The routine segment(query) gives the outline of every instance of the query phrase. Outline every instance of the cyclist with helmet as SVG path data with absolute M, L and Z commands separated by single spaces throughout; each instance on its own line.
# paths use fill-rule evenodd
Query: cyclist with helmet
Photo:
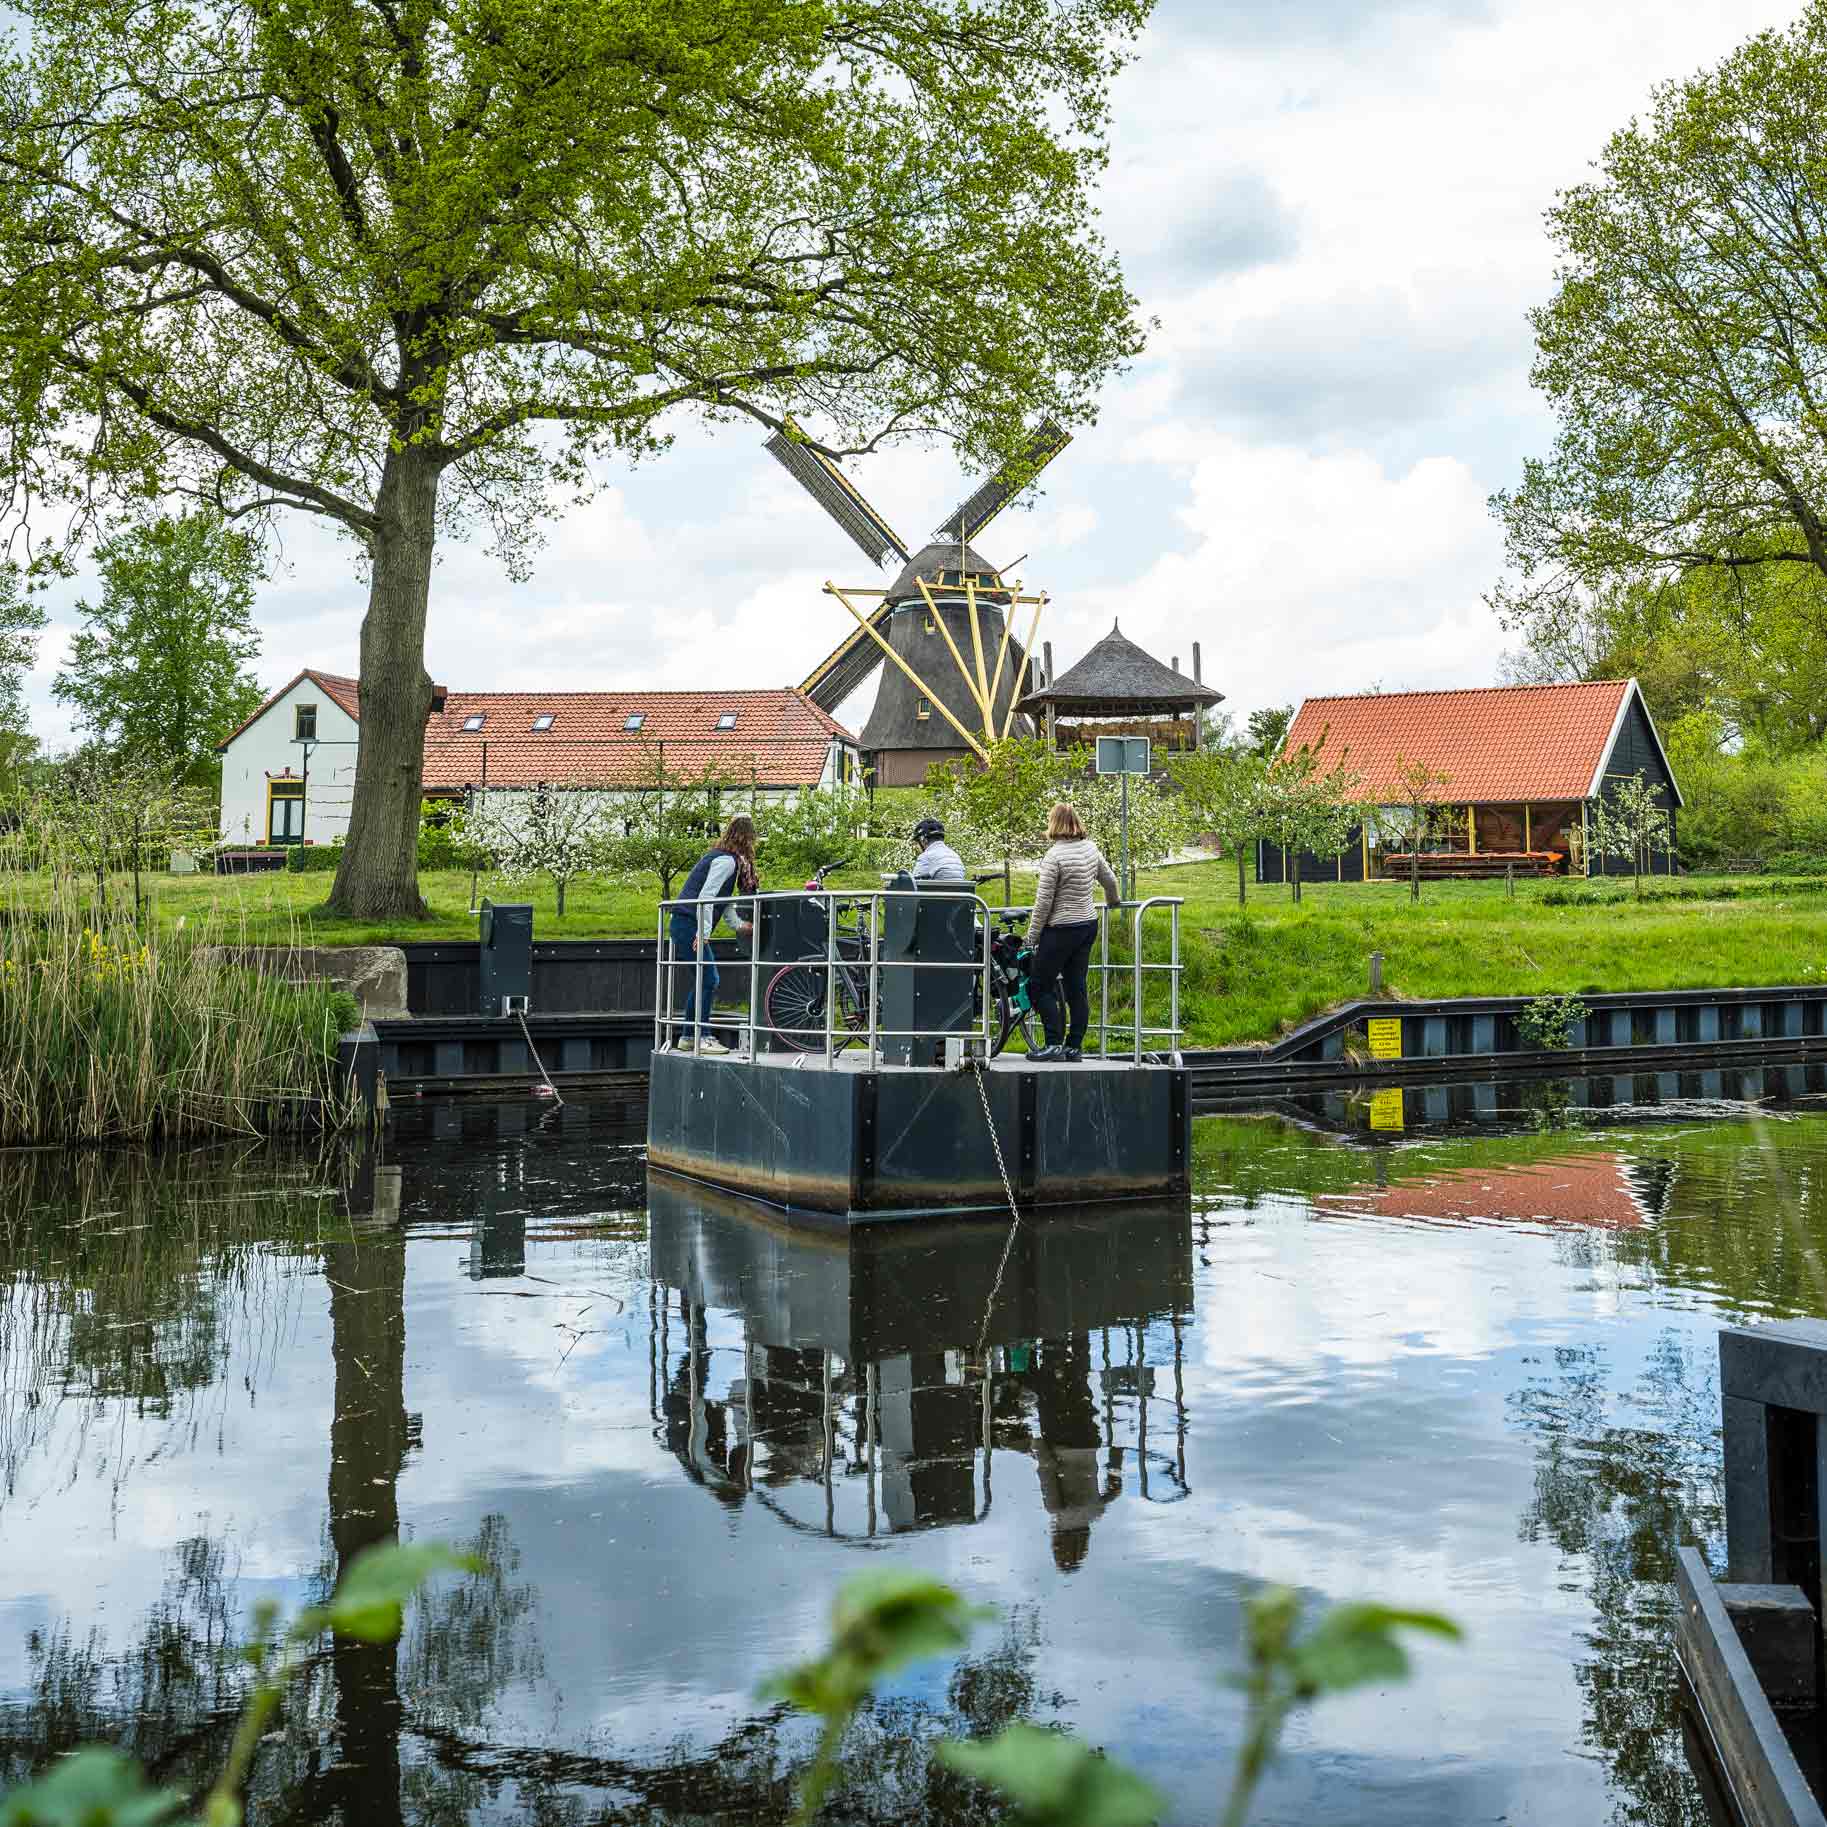
M 938 818 L 926 817 L 915 824 L 911 836 L 917 853 L 911 874 L 916 885 L 922 888 L 934 886 L 966 886 L 967 879 L 963 863 L 957 852 L 944 841 L 944 826 Z

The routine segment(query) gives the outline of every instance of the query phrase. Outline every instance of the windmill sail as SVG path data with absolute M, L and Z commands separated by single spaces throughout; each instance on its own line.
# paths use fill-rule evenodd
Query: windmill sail
M 1040 471 L 1070 442 L 1070 435 L 1049 418 L 1042 420 L 1019 452 L 990 476 L 935 529 L 935 538 L 954 544 L 969 541 L 1038 475 Z
M 877 567 L 892 553 L 905 562 L 909 555 L 899 538 L 835 464 L 816 450 L 780 431 L 767 440 L 766 449 L 790 472 Z
M 818 707 L 831 714 L 881 665 L 881 649 L 860 629 L 853 626 L 852 631 L 803 681 L 800 688 Z M 868 618 L 878 631 L 886 634 L 892 615 L 891 607 L 885 602 Z

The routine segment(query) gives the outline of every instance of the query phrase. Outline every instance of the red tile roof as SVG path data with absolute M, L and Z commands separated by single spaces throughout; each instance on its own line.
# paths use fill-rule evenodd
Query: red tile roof
M 1623 1155 L 1603 1149 L 1494 1169 L 1469 1168 L 1382 1187 L 1320 1195 L 1314 1203 L 1331 1211 L 1450 1221 L 1511 1221 L 1568 1224 L 1607 1229 L 1632 1228 L 1644 1222 L 1644 1208 L 1629 1181 Z
M 638 785 L 652 776 L 663 744 L 667 773 L 692 777 L 708 770 L 767 788 L 817 785 L 833 739 L 854 745 L 856 737 L 795 689 L 729 691 L 452 693 L 426 726 L 424 784 L 427 791 L 448 791 L 480 784 L 483 776 L 482 744 L 487 743 L 487 778 L 489 786 L 529 786 L 544 783 Z M 534 732 L 531 724 L 543 713 L 554 717 L 550 731 Z M 464 731 L 465 720 L 479 714 L 485 719 L 480 731 Z M 733 711 L 735 727 L 719 731 L 717 718 Z M 627 719 L 638 714 L 644 720 L 638 732 L 626 729 Z
M 1635 690 L 1634 679 L 1559 684 L 1310 698 L 1302 704 L 1288 731 L 1287 751 L 1325 739 L 1319 755 L 1326 766 L 1342 764 L 1363 779 L 1354 796 L 1368 802 L 1386 798 L 1395 790 L 1398 760 L 1421 761 L 1450 778 L 1441 795 L 1458 804 L 1566 801 L 1586 798 L 1608 750 L 1626 700 Z
M 228 744 L 259 719 L 298 684 L 309 679 L 351 717 L 359 721 L 359 684 L 355 679 L 306 668 L 271 695 L 247 718 L 217 744 L 218 751 L 226 748 Z

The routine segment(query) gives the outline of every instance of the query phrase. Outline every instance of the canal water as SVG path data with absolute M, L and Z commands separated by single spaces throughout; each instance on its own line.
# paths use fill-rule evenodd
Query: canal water
M 1201 1118 L 1194 1208 L 886 1227 L 852 1239 L 792 1232 L 722 1196 L 649 1181 L 623 1108 L 471 1105 L 401 1110 L 384 1159 L 192 1153 L 159 1164 L 0 1155 L 0 1787 L 89 1738 L 123 1742 L 177 1783 L 214 1771 L 241 1692 L 228 1650 L 254 1601 L 309 1602 L 355 1551 L 396 1531 L 468 1547 L 482 1571 L 434 1587 L 395 1646 L 324 1648 L 259 1755 L 256 1822 L 571 1823 L 784 1819 L 807 1732 L 757 1689 L 820 1643 L 831 1595 L 847 1574 L 893 1564 L 930 1570 L 996 1610 L 963 1658 L 899 1678 L 852 1731 L 834 1820 L 987 1821 L 983 1799 L 928 1764 L 932 1741 L 1021 1718 L 1071 1725 L 1142 1769 L 1171 1796 L 1174 1821 L 1213 1820 L 1237 1738 L 1240 1605 L 1260 1583 L 1444 1609 L 1467 1642 L 1422 1649 L 1410 1684 L 1333 1700 L 1295 1725 L 1257 1817 L 1262 1823 L 1701 1822 L 1683 1755 L 1667 1644 L 1672 1547 L 1722 1538 L 1715 1337 L 1721 1323 L 1827 1311 L 1811 1253 L 1827 1245 L 1827 1115 L 1797 1074 L 1707 1082 L 1455 1087 Z

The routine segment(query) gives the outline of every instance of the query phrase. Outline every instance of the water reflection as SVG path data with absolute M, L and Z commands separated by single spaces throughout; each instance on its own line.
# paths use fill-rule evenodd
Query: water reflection
M 1011 1226 L 913 1221 L 846 1233 L 789 1229 L 732 1199 L 655 1175 L 649 1193 L 651 1271 L 664 1288 L 650 1344 L 662 1369 L 664 1440 L 688 1474 L 729 1503 L 756 1500 L 793 1525 L 865 1542 L 879 1533 L 982 1521 L 991 1509 L 996 1452 L 1022 1453 L 1033 1461 L 1055 1566 L 1068 1573 L 1084 1563 L 1096 1519 L 1129 1488 L 1141 1500 L 1168 1501 L 1187 1493 L 1183 1318 L 1192 1306 L 1190 1213 L 1183 1207 L 1138 1207 L 1024 1220 Z M 1167 1362 L 1150 1363 L 1150 1322 L 1168 1322 Z M 720 1349 L 711 1344 L 712 1312 L 736 1319 L 736 1335 Z
M 1440 1129 L 1371 1130 L 1356 1105 L 1199 1122 L 1197 1208 L 808 1235 L 725 1198 L 647 1178 L 618 1111 L 475 1105 L 403 1109 L 386 1157 L 179 1156 L 147 1175 L 102 1158 L 0 1157 L 0 1546 L 0 1782 L 96 1735 L 131 1744 L 169 1780 L 193 1784 L 216 1767 L 241 1689 L 228 1648 L 255 1597 L 308 1602 L 365 1543 L 402 1531 L 469 1545 L 482 1568 L 431 1593 L 396 1648 L 323 1651 L 256 1766 L 256 1818 L 277 1822 L 784 1820 L 804 1730 L 754 1694 L 762 1676 L 816 1643 L 834 1585 L 868 1555 L 935 1569 L 1002 1610 L 971 1656 L 885 1692 L 848 1745 L 843 1818 L 943 1822 L 991 1819 L 982 1801 L 929 1763 L 932 1739 L 1025 1717 L 1066 1720 L 1139 1763 L 1175 1796 L 1175 1819 L 1209 1818 L 1238 1722 L 1218 1675 L 1234 1660 L 1239 1603 L 1258 1579 L 1443 1606 L 1472 1633 L 1463 1657 L 1425 1657 L 1408 1693 L 1358 1695 L 1319 1715 L 1275 1780 L 1261 1818 L 1395 1823 L 1618 1818 L 1676 1826 L 1702 1819 L 1675 1730 L 1665 1613 L 1672 1546 L 1720 1533 L 1713 1336 L 1721 1317 L 1826 1311 L 1827 1119 L 1795 1105 L 1728 1118 L 1563 1099 L 1578 1121 L 1453 1112 Z

